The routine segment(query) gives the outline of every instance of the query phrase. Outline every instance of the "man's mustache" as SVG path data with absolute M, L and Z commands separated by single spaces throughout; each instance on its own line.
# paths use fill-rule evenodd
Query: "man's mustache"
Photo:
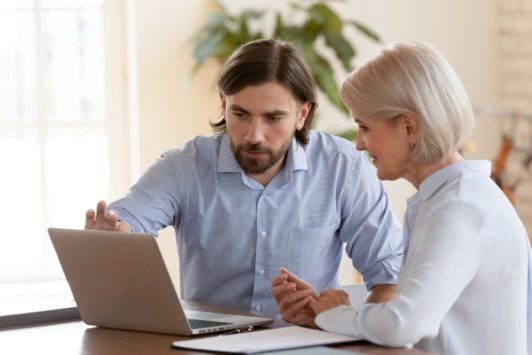
M 245 151 L 262 152 L 269 153 L 270 151 L 271 150 L 263 146 L 259 143 L 256 144 L 246 144 L 242 146 L 241 145 L 241 150 Z

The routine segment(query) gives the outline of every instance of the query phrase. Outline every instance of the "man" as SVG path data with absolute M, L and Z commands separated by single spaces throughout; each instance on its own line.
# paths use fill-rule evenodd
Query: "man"
M 221 121 L 210 123 L 217 134 L 211 137 L 196 137 L 179 149 L 167 152 L 133 186 L 127 196 L 111 204 L 107 213 L 105 202 L 99 202 L 96 212 L 89 210 L 86 216 L 86 228 L 130 231 L 157 234 L 158 230 L 172 224 L 175 229 L 179 254 L 181 278 L 181 298 L 235 308 L 269 316 L 278 315 L 277 306 L 271 294 L 271 279 L 283 266 L 302 277 L 319 291 L 336 286 L 343 242 L 355 266 L 363 275 L 368 286 L 378 292 L 382 285 L 395 283 L 402 256 L 401 229 L 390 208 L 387 195 L 370 166 L 366 156 L 356 151 L 350 142 L 324 133 L 310 130 L 316 105 L 316 91 L 311 74 L 299 52 L 293 45 L 274 40 L 260 40 L 243 45 L 228 60 L 221 71 L 218 82 L 222 113 Z

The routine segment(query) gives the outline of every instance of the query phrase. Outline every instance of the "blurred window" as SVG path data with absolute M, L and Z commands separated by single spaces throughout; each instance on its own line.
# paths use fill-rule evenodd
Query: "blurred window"
M 108 97 L 109 85 L 106 41 L 104 0 L 0 0 L 0 117 L 0 214 L 1 218 L 0 245 L 0 282 L 44 281 L 61 278 L 62 274 L 47 234 L 47 226 L 81 228 L 85 210 L 95 204 L 99 198 L 107 198 L 114 171 L 109 160 L 111 128 L 118 125 L 108 117 L 110 101 Z

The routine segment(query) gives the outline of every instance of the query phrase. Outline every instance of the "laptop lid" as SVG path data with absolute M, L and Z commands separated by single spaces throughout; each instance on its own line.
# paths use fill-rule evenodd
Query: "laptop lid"
M 268 318 L 193 311 L 189 314 L 195 318 L 189 320 L 180 302 L 179 297 L 166 267 L 155 237 L 150 235 L 107 231 L 49 228 L 49 234 L 64 273 L 72 291 L 82 319 L 85 323 L 104 327 L 182 335 L 201 334 L 243 328 L 271 323 L 273 320 Z

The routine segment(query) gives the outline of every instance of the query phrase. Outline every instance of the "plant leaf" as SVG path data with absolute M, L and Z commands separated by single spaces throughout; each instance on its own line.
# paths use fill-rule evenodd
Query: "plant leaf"
M 246 9 L 248 10 L 243 10 L 240 17 L 242 17 L 248 19 L 256 20 L 260 19 L 264 16 L 265 12 L 265 11 Z
M 341 32 L 342 28 L 342 21 L 336 13 L 330 7 L 323 3 L 317 3 L 312 6 L 307 10 L 309 18 L 313 20 L 319 27 L 321 29 L 326 29 L 330 31 L 334 31 Z
M 367 37 L 378 43 L 382 43 L 380 36 L 372 30 L 370 29 L 365 25 L 357 21 L 353 20 L 347 20 L 346 23 L 351 25 L 355 27 L 356 29 Z
M 333 50 L 340 61 L 344 69 L 349 72 L 353 69 L 351 63 L 356 54 L 356 50 L 344 36 L 340 33 L 332 31 L 325 31 L 324 33 L 325 43 Z
M 350 129 L 344 130 L 343 131 L 334 133 L 335 135 L 343 138 L 348 140 L 352 142 L 356 142 L 357 134 L 357 130 L 354 128 Z
M 283 20 L 280 13 L 276 13 L 275 16 L 275 21 L 273 33 L 273 38 L 282 38 L 283 34 L 285 31 Z
M 347 110 L 343 104 L 338 94 L 338 87 L 332 67 L 327 60 L 318 54 L 311 48 L 308 47 L 303 49 L 305 55 L 317 84 L 321 91 L 324 93 L 331 103 L 341 111 L 347 113 Z
M 209 37 L 205 37 L 198 41 L 194 49 L 194 58 L 196 59 L 197 65 L 201 66 L 205 61 L 211 57 L 216 57 L 220 49 L 220 46 L 224 38 L 224 31 L 219 31 L 214 33 Z

